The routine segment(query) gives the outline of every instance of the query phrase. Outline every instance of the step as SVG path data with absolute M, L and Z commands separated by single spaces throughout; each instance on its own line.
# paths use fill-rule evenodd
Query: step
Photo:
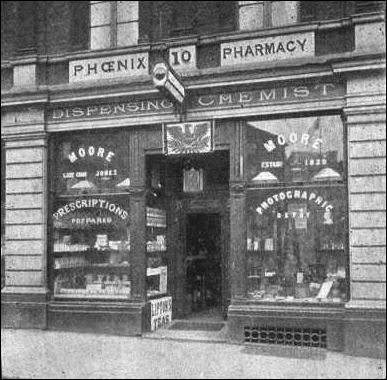
M 162 339 L 186 341 L 208 342 L 215 343 L 225 343 L 227 335 L 227 325 L 223 322 L 208 322 L 184 320 L 176 320 L 167 328 L 161 329 L 154 332 L 148 332 L 142 335 L 144 338 L 155 339 Z
M 225 323 L 220 321 L 204 321 L 184 320 L 174 320 L 168 329 L 173 330 L 192 330 L 213 331 L 220 331 L 225 325 Z

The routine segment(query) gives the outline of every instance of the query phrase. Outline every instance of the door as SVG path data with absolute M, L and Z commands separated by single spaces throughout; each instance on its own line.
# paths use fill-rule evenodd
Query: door
M 185 259 L 186 277 L 186 299 L 188 303 L 188 308 L 193 312 L 217 308 L 221 309 L 222 303 L 222 260 L 221 237 L 221 218 L 219 214 L 214 214 L 200 213 L 200 214 L 187 214 L 186 237 L 186 255 Z

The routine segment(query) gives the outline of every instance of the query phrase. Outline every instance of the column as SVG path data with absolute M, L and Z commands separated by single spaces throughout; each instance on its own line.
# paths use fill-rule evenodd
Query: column
M 6 170 L 5 231 L 5 286 L 2 290 L 2 327 L 41 328 L 46 328 L 47 268 L 47 137 L 45 133 L 25 133 L 26 130 L 44 130 L 44 124 L 31 124 L 39 120 L 43 121 L 43 111 L 33 110 L 5 113 L 2 122 L 2 137 L 5 142 Z M 24 122 L 30 122 L 29 127 L 19 125 Z M 16 133 L 11 135 L 10 131 Z
M 131 246 L 130 260 L 132 281 L 132 288 L 131 290 L 132 298 L 145 301 L 146 297 L 146 241 L 146 192 L 145 183 L 146 179 L 145 166 L 145 156 L 143 147 L 144 141 L 144 131 L 131 131 L 129 137 L 129 174 L 131 182 L 130 193 L 130 224 Z
M 247 236 L 246 223 L 246 197 L 244 179 L 244 161 L 245 121 L 236 121 L 234 128 L 234 137 L 230 145 L 230 251 L 229 266 L 231 285 L 231 299 L 246 297 L 246 240 Z
M 348 106 L 345 111 L 347 120 L 348 136 L 348 180 L 349 202 L 349 228 L 351 299 L 346 308 L 347 321 L 345 334 L 346 340 L 346 351 L 360 355 L 381 356 L 385 350 L 386 268 L 386 159 L 385 73 L 371 74 L 366 73 L 348 78 Z

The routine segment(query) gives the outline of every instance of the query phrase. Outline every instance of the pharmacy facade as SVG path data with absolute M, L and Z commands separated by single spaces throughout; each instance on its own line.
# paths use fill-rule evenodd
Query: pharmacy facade
M 111 51 L 77 53 L 66 56 L 66 71 L 54 75 L 65 75 L 67 84 L 30 86 L 23 83 L 40 64 L 39 58 L 11 63 L 14 85 L 2 94 L 2 136 L 5 158 L 5 286 L 2 290 L 2 327 L 69 329 L 136 335 L 165 326 L 173 318 L 184 318 L 203 308 L 220 307 L 227 321 L 230 341 L 242 343 L 268 343 L 325 348 L 361 355 L 380 355 L 385 349 L 385 89 L 383 20 L 379 14 L 351 19 L 355 38 L 351 49 L 324 53 L 320 25 L 313 23 L 259 31 L 241 31 L 216 37 L 179 39 L 156 47 L 147 43 Z M 156 86 L 154 67 L 160 62 L 168 66 L 166 86 Z M 48 70 L 55 71 L 60 58 L 47 62 Z M 331 29 L 341 28 L 332 22 Z

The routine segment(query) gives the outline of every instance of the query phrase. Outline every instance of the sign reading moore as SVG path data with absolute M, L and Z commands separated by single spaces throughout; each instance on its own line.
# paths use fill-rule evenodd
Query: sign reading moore
M 70 83 L 77 82 L 125 77 L 131 77 L 149 75 L 149 56 L 147 52 L 145 53 L 139 53 L 116 56 L 111 56 L 70 61 L 69 66 L 69 79 Z
M 221 45 L 221 65 L 224 66 L 239 64 L 247 64 L 288 59 L 314 56 L 315 52 L 315 45 L 314 32 L 307 32 L 281 36 L 269 37 L 247 40 L 223 43 Z

